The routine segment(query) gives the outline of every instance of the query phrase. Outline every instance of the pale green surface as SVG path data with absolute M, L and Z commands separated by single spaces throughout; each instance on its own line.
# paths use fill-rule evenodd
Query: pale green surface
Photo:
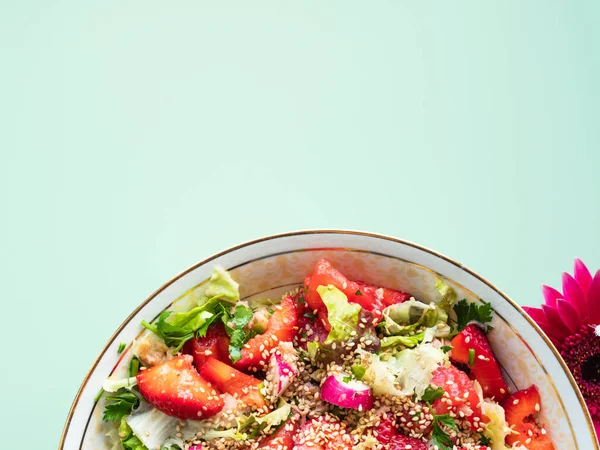
M 77 386 L 110 334 L 136 305 L 163 282 L 196 261 L 241 241 L 292 229 L 325 227 L 362 229 L 401 237 L 443 252 L 481 273 L 524 305 L 540 302 L 540 283 L 559 284 L 561 270 L 570 269 L 574 255 L 582 257 L 594 268 L 600 267 L 599 151 L 600 1 L 429 2 L 216 2 L 188 1 L 92 2 L 72 1 L 4 1 L 0 7 L 2 162 L 3 305 L 10 306 L 12 319 L 5 318 L 1 422 L 5 425 L 3 448 L 55 448 Z

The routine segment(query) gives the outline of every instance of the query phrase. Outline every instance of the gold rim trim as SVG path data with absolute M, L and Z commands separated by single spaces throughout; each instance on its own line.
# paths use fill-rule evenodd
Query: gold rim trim
M 156 290 L 139 305 L 132 312 L 120 325 L 105 345 L 86 374 L 77 392 L 66 419 L 59 443 L 59 450 L 64 450 L 64 444 L 74 413 L 82 394 L 91 376 L 99 362 L 116 338 L 137 313 L 159 294 L 175 282 L 191 272 L 215 259 L 245 247 L 268 241 L 282 238 L 307 235 L 328 234 L 344 234 L 375 238 L 405 245 L 433 255 L 463 270 L 485 284 L 508 302 L 535 330 L 548 346 L 558 361 L 577 396 L 587 421 L 588 426 L 595 450 L 600 450 L 598 439 L 596 439 L 595 429 L 584 399 L 576 382 L 562 357 L 554 345 L 532 318 L 514 301 L 492 283 L 477 273 L 466 267 L 462 264 L 442 254 L 420 245 L 404 240 L 381 234 L 352 230 L 330 229 L 319 229 L 315 230 L 302 230 L 271 235 L 239 244 L 217 253 L 191 266 L 166 282 Z

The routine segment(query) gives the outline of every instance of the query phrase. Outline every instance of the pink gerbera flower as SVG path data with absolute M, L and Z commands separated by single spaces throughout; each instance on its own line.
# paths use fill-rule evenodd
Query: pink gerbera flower
M 562 283 L 563 293 L 549 286 L 542 286 L 545 303 L 539 308 L 523 307 L 527 312 L 547 335 L 557 348 L 574 376 L 585 399 L 596 428 L 596 434 L 600 439 L 600 269 L 592 279 L 590 271 L 580 259 L 575 259 L 574 276 L 563 272 Z

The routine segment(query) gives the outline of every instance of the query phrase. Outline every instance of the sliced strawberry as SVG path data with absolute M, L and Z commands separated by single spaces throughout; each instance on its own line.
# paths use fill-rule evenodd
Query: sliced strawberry
M 331 417 L 320 416 L 319 418 L 308 421 L 300 430 L 296 435 L 294 439 L 294 450 L 349 450 L 353 448 L 351 437 L 346 428 L 343 427 L 338 420 Z
M 193 355 L 194 360 L 194 365 L 199 371 L 209 356 L 216 358 L 228 364 L 231 364 L 229 353 L 229 338 L 222 323 L 216 323 L 211 325 L 208 329 L 205 337 L 196 337 L 186 342 L 181 353 Z
M 274 434 L 263 439 L 259 444 L 259 449 L 284 450 L 292 450 L 294 447 L 294 438 L 298 430 L 297 422 L 293 422 L 289 420 L 285 424 L 278 429 Z
M 259 390 L 261 381 L 234 368 L 212 357 L 208 357 L 200 371 L 200 375 L 215 385 L 222 392 L 231 394 L 245 404 L 256 409 L 266 409 L 267 405 Z
M 462 418 L 475 430 L 479 427 L 478 423 L 482 420 L 482 413 L 479 405 L 480 401 L 479 397 L 472 383 L 467 374 L 453 366 L 448 368 L 440 367 L 434 373 L 431 382 L 434 385 L 440 387 L 444 390 L 444 397 L 435 400 L 432 406 L 436 414 L 440 415 L 452 412 L 456 416 Z
M 358 304 L 364 309 L 372 312 L 377 322 L 381 319 L 383 309 L 391 304 L 400 303 L 409 299 L 411 295 L 406 293 L 376 286 L 359 281 L 353 281 L 349 280 L 340 272 L 333 267 L 329 261 L 322 259 L 317 262 L 313 272 L 310 276 L 305 278 L 304 285 L 306 292 L 305 298 L 310 308 L 314 311 L 320 311 L 325 307 L 321 298 L 317 291 L 318 286 L 322 285 L 326 286 L 330 284 L 343 291 L 347 297 L 349 302 Z
M 248 341 L 241 350 L 241 359 L 233 365 L 241 370 L 258 369 L 265 364 L 269 357 L 269 352 L 281 342 L 291 341 L 297 333 L 298 329 L 297 323 L 298 319 L 298 313 L 296 309 L 295 302 L 292 297 L 287 296 L 282 300 L 281 304 L 276 306 L 274 312 L 268 320 L 267 327 L 264 333 L 256 336 Z
M 474 365 L 470 367 L 472 374 L 482 387 L 484 396 L 494 399 L 499 402 L 505 398 L 508 392 L 507 386 L 502 376 L 501 370 L 492 350 L 486 335 L 477 325 L 470 324 L 455 337 L 452 341 L 452 346 L 451 359 L 455 362 L 465 364 L 469 363 L 469 353 L 472 348 L 474 352 Z
M 221 410 L 224 403 L 219 395 L 209 382 L 203 379 L 192 365 L 193 358 L 189 355 L 181 355 L 161 364 L 139 372 L 136 376 L 140 392 L 149 403 L 166 414 L 182 419 L 203 419 L 213 416 Z
M 537 387 L 533 385 L 526 389 L 518 391 L 505 399 L 502 405 L 505 411 L 505 417 L 509 426 L 515 430 L 518 434 L 509 434 L 506 438 L 506 443 L 510 446 L 518 442 L 523 446 L 529 450 L 555 450 L 554 446 L 550 440 L 536 422 L 536 418 L 541 408 L 541 399 Z
M 428 446 L 427 441 L 412 437 L 407 436 L 399 432 L 392 420 L 390 418 L 382 420 L 379 425 L 375 428 L 377 440 L 386 447 L 384 448 L 391 450 L 403 450 L 407 449 L 418 450 L 427 450 Z

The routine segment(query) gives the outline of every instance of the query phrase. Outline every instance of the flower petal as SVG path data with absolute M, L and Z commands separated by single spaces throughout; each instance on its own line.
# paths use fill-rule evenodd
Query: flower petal
M 600 324 L 600 270 L 598 270 L 595 275 L 589 289 L 587 297 L 588 310 L 589 312 L 588 322 L 595 325 Z
M 542 292 L 545 299 L 545 303 L 549 305 L 549 306 L 556 307 L 556 300 L 560 298 L 563 298 L 563 296 L 560 292 L 555 289 L 551 287 L 546 285 L 542 285 Z
M 588 291 L 592 282 L 592 277 L 588 269 L 581 259 L 577 258 L 576 257 L 574 265 L 574 277 L 577 282 L 580 286 L 584 294 L 587 294 Z
M 554 344 L 557 348 L 561 347 L 560 341 L 561 343 L 562 339 L 554 334 L 554 330 L 551 326 L 544 322 L 539 322 L 538 325 L 542 330 Z
M 564 324 L 572 333 L 576 333 L 581 327 L 581 320 L 579 316 L 577 311 L 573 305 L 567 301 L 563 299 L 557 299 L 557 309 Z
M 544 304 L 542 305 L 542 309 L 546 317 L 546 323 L 553 328 L 553 334 L 563 339 L 567 337 L 571 334 L 567 328 L 566 329 L 565 323 L 558 311 L 556 309 Z
M 546 316 L 541 308 L 536 308 L 525 306 L 523 306 L 523 308 L 528 315 L 535 321 L 537 322 L 541 321 L 543 322 L 547 322 Z
M 580 317 L 583 322 L 587 319 L 588 311 L 587 302 L 583 291 L 575 279 L 569 273 L 563 273 L 562 281 L 563 283 L 563 291 L 564 299 L 568 301 L 578 312 Z

